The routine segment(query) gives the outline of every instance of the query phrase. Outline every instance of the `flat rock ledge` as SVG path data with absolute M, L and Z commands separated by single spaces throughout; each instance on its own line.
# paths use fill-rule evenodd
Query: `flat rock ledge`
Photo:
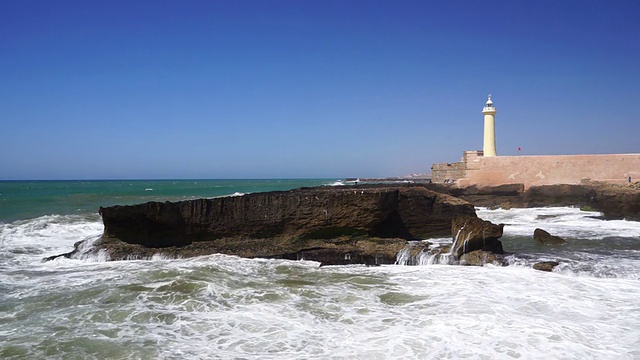
M 461 199 L 429 190 L 422 186 L 375 186 L 331 187 L 327 186 L 286 191 L 258 193 L 236 196 L 175 202 L 150 202 L 136 205 L 99 208 L 105 227 L 102 237 L 93 244 L 91 252 L 106 251 L 110 260 L 146 259 L 158 254 L 174 258 L 190 257 L 218 253 L 248 257 L 316 260 L 327 265 L 360 264 L 393 264 L 399 251 L 411 240 L 451 235 L 451 225 L 454 217 L 461 215 L 476 217 L 473 205 Z M 77 243 L 75 251 L 60 256 L 72 257 L 85 246 Z
M 616 220 L 625 219 L 631 221 L 640 221 L 640 183 L 622 185 L 591 181 L 585 181 L 581 184 L 566 184 L 535 186 L 525 190 L 523 184 L 508 184 L 495 186 L 481 187 L 472 186 L 460 188 L 451 185 L 437 184 L 425 184 L 429 189 L 455 196 L 470 202 L 476 206 L 509 208 L 524 208 L 554 206 L 574 206 L 582 209 L 600 212 L 604 220 Z

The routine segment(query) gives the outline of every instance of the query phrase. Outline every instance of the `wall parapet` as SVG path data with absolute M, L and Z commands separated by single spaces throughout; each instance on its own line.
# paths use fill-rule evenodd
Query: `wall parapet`
M 432 182 L 437 183 L 454 183 L 467 176 L 467 170 L 470 168 L 478 168 L 475 164 L 483 155 L 483 150 L 475 150 L 473 151 L 464 151 L 461 162 L 447 163 L 439 163 L 433 164 L 431 168 L 432 172 Z M 473 162 L 473 166 L 469 164 Z
M 478 168 L 467 167 L 464 178 L 458 179 L 458 186 L 467 186 L 471 185 L 484 186 L 491 186 L 507 184 L 522 183 L 525 187 L 560 184 L 580 184 L 587 180 L 614 183 L 622 183 L 640 179 L 640 154 L 600 154 L 596 155 L 559 155 L 479 157 Z

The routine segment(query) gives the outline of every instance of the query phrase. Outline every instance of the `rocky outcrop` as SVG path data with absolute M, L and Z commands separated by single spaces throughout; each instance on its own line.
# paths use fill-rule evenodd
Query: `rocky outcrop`
M 441 192 L 467 200 L 477 206 L 511 208 L 520 208 L 554 206 L 573 206 L 591 209 L 602 213 L 603 218 L 611 220 L 616 219 L 622 219 L 640 221 L 640 188 L 634 184 L 628 185 L 620 185 L 596 182 L 586 182 L 579 185 L 560 184 L 556 185 L 534 186 L 526 190 L 523 184 L 511 184 L 480 188 L 473 186 L 462 188 L 440 184 L 426 184 L 425 186 L 435 191 Z
M 288 191 L 250 194 L 242 196 L 192 200 L 179 202 L 152 202 L 136 205 L 99 208 L 105 227 L 103 236 L 95 245 L 96 250 L 106 250 L 112 260 L 146 258 L 158 253 L 174 257 L 184 257 L 216 253 L 220 253 L 250 257 L 266 257 L 317 260 L 327 264 L 364 263 L 375 264 L 394 263 L 398 252 L 409 240 L 450 235 L 452 217 L 460 215 L 475 217 L 474 207 L 465 201 L 429 190 L 422 186 L 362 186 L 358 187 L 331 187 L 305 188 Z
M 548 232 L 542 229 L 538 228 L 537 227 L 534 231 L 533 238 L 543 244 L 553 244 L 555 245 L 562 244 L 566 243 L 566 240 L 560 237 L 553 235 L 552 235 Z
M 596 186 L 595 195 L 586 205 L 592 208 L 596 211 L 600 211 L 606 219 L 623 219 L 636 221 L 640 221 L 640 187 L 637 183 L 626 186 L 620 185 L 608 185 L 600 184 Z
M 464 254 L 479 250 L 487 251 L 496 254 L 504 254 L 502 244 L 499 239 L 503 234 L 503 224 L 496 225 L 488 221 L 482 220 L 474 216 L 461 215 L 455 217 L 452 222 L 451 232 L 454 236 L 454 241 L 451 252 L 456 258 L 460 258 Z

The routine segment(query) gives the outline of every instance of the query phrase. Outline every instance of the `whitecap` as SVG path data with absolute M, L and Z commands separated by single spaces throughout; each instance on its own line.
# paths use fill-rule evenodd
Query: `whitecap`
M 498 209 L 492 210 L 485 208 L 477 208 L 477 213 L 480 218 L 496 223 L 505 223 L 504 235 L 530 236 L 537 227 L 541 228 L 557 236 L 575 238 L 598 240 L 608 237 L 640 237 L 640 222 L 621 220 L 603 220 L 599 218 L 600 213 L 582 210 L 572 207 L 545 207 L 547 208 L 511 209 Z
M 10 261 L 25 262 L 40 262 L 42 258 L 71 251 L 75 242 L 98 236 L 102 233 L 104 227 L 98 213 L 89 215 L 47 215 L 32 219 L 20 220 L 6 224 L 0 224 L 0 253 Z
M 225 195 L 222 195 L 210 197 L 207 199 L 223 198 L 228 197 L 232 197 L 243 196 L 249 193 L 235 192 L 234 193 Z
M 341 180 L 339 180 L 326 184 L 328 186 L 342 186 L 346 184 Z

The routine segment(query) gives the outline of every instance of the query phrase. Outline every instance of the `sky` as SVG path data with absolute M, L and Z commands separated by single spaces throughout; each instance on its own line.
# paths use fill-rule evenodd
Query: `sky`
M 308 178 L 376 177 L 429 173 L 432 163 L 459 161 L 463 151 L 482 149 L 483 116 L 481 112 L 489 92 L 496 108 L 497 155 L 521 155 L 640 153 L 640 1 L 563 0 L 553 1 L 354 1 L 344 0 L 114 1 L 66 1 L 0 0 L 0 179 L 71 179 Z

